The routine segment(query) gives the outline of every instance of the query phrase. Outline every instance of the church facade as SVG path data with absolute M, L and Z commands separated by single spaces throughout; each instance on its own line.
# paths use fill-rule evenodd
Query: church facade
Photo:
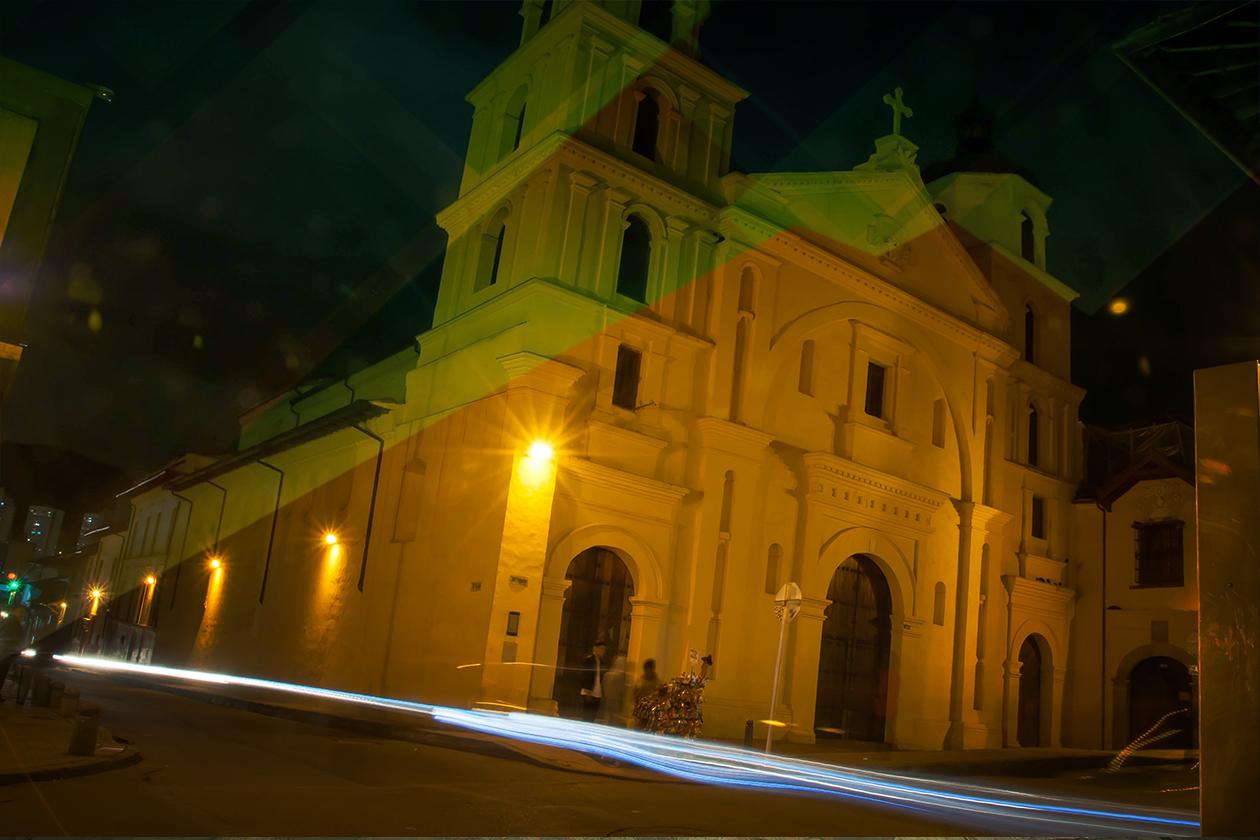
M 567 714 L 578 699 L 574 669 L 598 637 L 634 666 L 652 658 L 669 678 L 695 649 L 716 662 L 705 695 L 705 735 L 731 738 L 772 724 L 789 741 L 839 737 L 920 749 L 1095 745 L 1098 724 L 1073 722 L 1072 703 L 1093 693 L 1071 686 L 1077 569 L 1068 561 L 1077 535 L 1081 390 L 1070 384 L 1069 288 L 1045 271 L 1049 198 L 1017 170 L 956 167 L 925 179 L 901 120 L 912 115 L 899 90 L 887 98 L 894 131 L 876 140 L 869 160 L 846 172 L 746 173 L 729 170 L 734 115 L 745 92 L 694 58 L 704 3 L 677 2 L 655 36 L 636 0 L 524 2 L 522 44 L 468 96 L 475 113 L 459 197 L 438 218 L 450 238 L 433 325 L 407 350 L 349 376 L 281 395 L 245 415 L 238 452 L 224 459 L 185 458 L 132 491 L 134 521 L 106 582 L 109 616 L 155 629 L 152 660 L 451 704 Z M 791 580 L 805 597 L 786 639 L 778 706 L 769 708 L 778 632 L 774 593 Z

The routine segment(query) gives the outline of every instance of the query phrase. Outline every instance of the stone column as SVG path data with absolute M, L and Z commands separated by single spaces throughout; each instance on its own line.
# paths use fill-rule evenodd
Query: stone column
M 791 692 L 783 701 L 791 707 L 793 726 L 786 736 L 786 740 L 805 743 L 815 742 L 814 725 L 817 697 L 819 664 L 821 649 L 821 639 L 826 608 L 831 602 L 826 599 L 818 599 L 806 597 L 802 601 L 800 612 L 794 622 L 795 632 L 790 649 L 786 653 L 785 669 L 791 670 Z
M 587 225 L 587 207 L 590 195 L 600 182 L 597 178 L 583 172 L 572 172 L 569 177 L 570 184 L 568 204 L 564 229 L 562 234 L 561 251 L 558 272 L 559 279 L 566 284 L 581 285 L 579 270 Z
M 970 677 L 973 671 L 980 588 L 980 557 L 983 544 L 983 532 L 977 534 L 976 505 L 971 502 L 954 502 L 960 516 L 957 573 L 955 584 L 954 642 L 949 713 L 950 727 L 946 742 L 951 749 L 967 748 L 966 725 L 974 720 L 973 703 L 974 684 Z
M 592 249 L 599 257 L 590 286 L 600 298 L 611 298 L 616 287 L 618 263 L 623 233 L 626 226 L 625 215 L 626 207 L 633 197 L 630 193 L 613 187 L 604 192 L 604 213 L 599 246 Z
M 522 6 L 519 13 L 523 20 L 522 32 L 520 41 L 522 45 L 539 30 L 542 10 L 544 4 L 543 0 L 523 0 Z
M 666 239 L 656 295 L 648 299 L 657 301 L 655 306 L 662 316 L 683 324 L 687 315 L 687 304 L 690 291 L 685 264 L 683 245 L 692 226 L 688 221 L 676 216 L 669 216 L 666 220 Z
M 1018 660 L 1014 661 L 1008 659 L 1003 663 L 1004 683 L 1004 694 L 1003 699 L 1004 719 L 1002 743 L 1003 747 L 1018 747 L 1018 714 L 1019 680 L 1021 664 Z
M 1260 636 L 1260 441 L 1260 365 L 1253 361 L 1194 372 L 1199 627 L 1198 631 L 1201 831 L 1204 836 L 1260 836 L 1260 799 L 1254 792 L 1260 773 Z
M 530 711 L 552 715 L 558 714 L 557 704 L 553 697 L 557 663 L 558 644 L 565 596 L 572 582 L 568 580 L 543 579 L 536 638 L 532 660 L 535 664 L 532 669 L 529 696 L 527 705 Z
M 1043 735 L 1042 741 L 1043 745 L 1055 749 L 1062 748 L 1062 724 L 1067 668 L 1054 663 L 1052 669 L 1050 684 L 1050 704 L 1042 704 L 1043 723 L 1042 727 Z M 1048 720 L 1044 717 L 1048 714 Z
M 638 670 L 646 659 L 656 659 L 659 671 L 664 664 L 662 660 L 664 652 L 663 647 L 668 603 L 633 597 L 629 600 L 631 604 L 631 627 L 628 651 L 628 659 Z

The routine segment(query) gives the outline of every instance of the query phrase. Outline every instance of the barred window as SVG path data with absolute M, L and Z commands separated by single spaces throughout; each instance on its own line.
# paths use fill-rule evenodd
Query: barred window
M 1184 522 L 1176 520 L 1166 521 L 1134 523 L 1135 537 L 1135 581 L 1138 586 L 1182 586 L 1184 582 L 1183 534 Z

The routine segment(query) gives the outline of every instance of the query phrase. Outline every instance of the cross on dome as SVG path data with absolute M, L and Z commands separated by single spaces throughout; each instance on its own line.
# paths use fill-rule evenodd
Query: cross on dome
M 883 98 L 883 102 L 890 107 L 893 113 L 893 127 L 892 134 L 899 137 L 901 133 L 901 120 L 903 116 L 908 118 L 913 116 L 913 111 L 903 102 L 903 89 L 897 86 L 893 94 L 885 94 Z

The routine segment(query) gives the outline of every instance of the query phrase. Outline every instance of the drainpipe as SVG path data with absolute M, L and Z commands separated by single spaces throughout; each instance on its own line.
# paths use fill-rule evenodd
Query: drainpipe
M 285 477 L 283 470 L 259 458 L 256 463 L 279 474 L 276 496 L 263 570 L 259 596 L 259 604 L 263 603 L 269 570 L 270 561 L 272 554 L 283 485 Z
M 213 553 L 217 555 L 218 553 L 219 542 L 227 495 L 227 489 L 211 480 L 207 480 L 205 483 L 221 491 L 222 495 L 222 500 L 213 545 Z
M 1107 622 L 1108 616 L 1107 603 L 1108 597 L 1107 574 L 1107 511 L 1100 502 L 1099 507 L 1102 517 L 1102 543 L 1101 572 L 1102 578 L 1101 593 L 1101 649 L 1100 712 L 1100 749 L 1104 750 L 1108 749 L 1107 745 L 1106 730 L 1107 710 L 1106 705 L 1106 684 L 1108 672 L 1107 663 Z
M 377 442 L 378 448 L 371 494 L 359 577 L 357 587 L 361 593 L 364 589 L 369 548 L 372 533 L 383 453 L 384 438 L 370 431 L 363 424 L 354 424 L 352 428 Z M 347 376 L 343 384 L 350 393 L 350 406 L 356 401 L 355 389 L 350 383 L 350 377 Z
M 171 490 L 172 496 L 189 504 L 189 514 L 184 533 L 181 542 L 175 569 L 175 575 L 172 587 L 170 602 L 170 608 L 173 609 L 177 592 L 181 569 L 185 559 L 184 553 L 189 531 L 191 527 L 193 507 L 193 500 L 178 493 Z

